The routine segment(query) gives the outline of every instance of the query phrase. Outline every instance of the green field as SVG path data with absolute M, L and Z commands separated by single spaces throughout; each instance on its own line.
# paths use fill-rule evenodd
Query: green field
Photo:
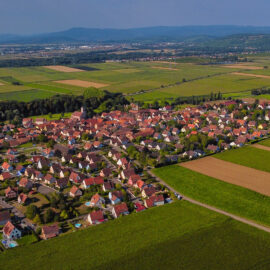
M 259 144 L 270 147 L 270 139 L 268 139 L 266 140 L 260 141 Z
M 182 194 L 199 201 L 216 207 L 226 211 L 252 220 L 270 226 L 270 197 L 260 194 L 242 187 L 230 184 L 219 180 L 176 165 L 175 165 L 154 169 L 153 171 L 157 176 L 161 178 L 172 187 L 177 190 Z
M 43 67 L 0 68 L 0 82 L 4 84 L 0 86 L 0 100 L 9 100 L 14 99 L 26 101 L 38 98 L 45 98 L 57 94 L 82 94 L 85 89 L 81 87 L 56 83 L 57 80 L 74 79 L 108 84 L 108 86 L 101 88 L 114 92 L 120 92 L 131 94 L 130 98 L 137 100 L 149 100 L 169 98 L 182 96 L 201 95 L 207 95 L 212 92 L 232 93 L 240 93 L 249 91 L 256 88 L 266 87 L 270 87 L 270 79 L 249 77 L 233 75 L 231 73 L 237 70 L 217 65 L 200 65 L 193 61 L 186 63 L 133 62 L 121 63 L 110 63 L 84 64 L 77 67 L 85 70 L 82 72 L 75 72 L 67 73 L 53 70 Z M 138 94 L 141 90 L 148 91 L 147 93 Z M 246 70 L 238 70 L 242 72 L 251 72 Z M 17 81 L 21 85 L 14 85 Z M 262 63 L 257 64 L 262 66 Z
M 270 172 L 270 151 L 263 150 L 250 146 L 247 146 L 227 151 L 225 151 L 214 156 L 217 158 L 234 163 L 245 166 L 264 171 Z
M 36 269 L 121 269 L 179 269 L 194 270 L 203 269 L 228 270 L 235 269 L 239 270 L 250 269 L 269 269 L 270 261 L 270 242 L 268 234 L 205 209 L 186 202 L 177 202 L 166 206 L 159 207 L 113 221 L 84 230 L 46 241 L 24 247 L 19 247 L 0 254 L 0 269 L 20 269 L 24 264 L 27 270 Z

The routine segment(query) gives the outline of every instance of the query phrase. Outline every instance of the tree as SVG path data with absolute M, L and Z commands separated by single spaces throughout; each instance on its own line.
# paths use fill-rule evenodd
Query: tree
M 36 224 L 40 225 L 42 223 L 41 220 L 39 213 L 38 215 L 37 213 L 33 220 L 33 223 Z
M 38 206 L 32 205 L 31 205 L 27 207 L 26 213 L 26 217 L 30 219 L 33 219 L 39 212 L 38 208 L 36 207 Z
M 45 223 L 49 223 L 49 222 L 53 221 L 55 214 L 55 212 L 50 208 L 45 212 L 44 217 L 44 221 Z

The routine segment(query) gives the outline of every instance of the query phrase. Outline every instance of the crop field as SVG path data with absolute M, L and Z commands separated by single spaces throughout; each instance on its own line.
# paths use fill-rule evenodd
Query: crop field
M 127 269 L 184 269 L 191 270 L 204 269 L 227 270 L 236 269 L 240 270 L 249 269 L 269 269 L 270 259 L 270 242 L 268 234 L 205 209 L 183 201 L 152 209 L 141 213 L 135 214 L 106 223 L 50 240 L 10 250 L 0 254 L 0 269 L 20 269 L 22 264 L 27 265 L 27 269 Z
M 78 80 L 62 80 L 60 81 L 54 81 L 57 83 L 63 84 L 76 86 L 88 88 L 89 87 L 102 88 L 109 85 L 106 84 L 98 83 L 86 81 Z
M 181 194 L 207 204 L 242 217 L 270 226 L 270 197 L 242 187 L 240 186 L 234 185 L 194 171 L 178 165 L 173 165 L 155 169 L 154 168 L 153 173 L 162 179 Z
M 55 65 L 57 66 L 43 66 L 46 68 L 62 72 L 68 72 L 66 73 L 75 72 L 80 72 L 84 71 L 76 68 L 72 68 L 70 67 Z
M 262 194 L 270 196 L 270 173 L 258 170 L 240 165 L 214 158 L 215 157 L 204 157 L 206 158 L 199 159 L 192 161 L 181 163 L 181 166 L 208 176 L 227 182 L 247 188 L 253 190 Z
M 215 158 L 234 163 L 248 167 L 263 171 L 270 172 L 270 152 L 265 150 L 260 149 L 250 146 L 246 146 L 244 147 L 227 151 L 215 155 Z
M 252 145 L 253 147 L 264 150 L 269 151 L 270 151 L 270 147 L 268 146 L 267 146 L 260 144 L 256 144 Z
M 188 62 L 173 62 L 163 61 L 141 62 L 126 62 L 122 63 L 114 62 L 83 64 L 68 66 L 58 66 L 10 68 L 0 68 L 0 93 L 4 93 L 0 97 L 1 100 L 15 98 L 14 92 L 33 90 L 41 90 L 40 94 L 40 98 L 51 96 L 54 94 L 82 94 L 85 88 L 89 86 L 94 86 L 103 90 L 108 90 L 114 92 L 122 92 L 135 100 L 152 101 L 158 99 L 162 99 L 173 98 L 181 96 L 204 95 L 220 92 L 228 96 L 245 95 L 250 97 L 250 90 L 266 87 L 270 87 L 270 69 L 266 68 L 270 63 L 270 57 L 254 57 L 253 62 L 237 64 L 223 65 L 203 65 L 193 59 Z M 18 100 L 24 100 L 35 99 L 38 95 L 29 96 L 25 98 L 23 93 L 15 97 Z M 11 93 L 10 97 L 5 93 Z
M 270 147 L 270 139 L 268 139 L 266 140 L 260 141 L 259 144 L 262 145 L 269 147 Z

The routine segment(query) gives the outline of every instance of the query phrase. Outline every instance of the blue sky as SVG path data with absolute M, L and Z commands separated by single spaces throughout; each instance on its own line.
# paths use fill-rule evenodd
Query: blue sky
M 240 25 L 270 26 L 270 0 L 164 0 L 0 0 L 0 33 L 10 33 L 25 34 L 49 32 L 63 30 L 74 27 L 105 28 L 128 28 L 150 26 L 162 26 L 201 25 L 221 25 L 219 24 Z

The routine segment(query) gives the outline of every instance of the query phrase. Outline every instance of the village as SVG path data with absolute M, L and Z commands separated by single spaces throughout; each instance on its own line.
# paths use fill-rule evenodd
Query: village
M 142 109 L 136 104 L 126 105 L 124 111 L 110 111 L 86 120 L 84 108 L 72 114 L 70 118 L 55 120 L 24 118 L 20 127 L 9 124 L 3 124 L 0 135 L 1 153 L 0 196 L 0 239 L 4 248 L 11 248 L 31 239 L 35 241 L 44 240 L 124 216 L 181 199 L 181 195 L 173 192 L 150 173 L 152 168 L 199 158 L 219 152 L 243 146 L 266 137 L 270 134 L 270 103 L 260 102 L 250 103 L 230 100 L 213 103 L 208 103 L 197 106 L 188 106 L 184 108 L 174 108 L 168 105 L 158 109 Z

